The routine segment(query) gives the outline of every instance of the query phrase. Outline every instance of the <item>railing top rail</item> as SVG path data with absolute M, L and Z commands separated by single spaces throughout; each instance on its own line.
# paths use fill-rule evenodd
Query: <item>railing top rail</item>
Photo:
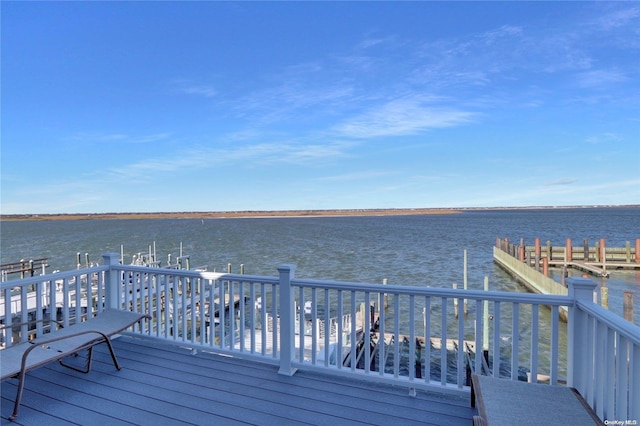
M 74 277 L 80 275 L 106 271 L 110 268 L 105 265 L 96 266 L 87 268 L 64 271 L 29 277 L 5 281 L 0 283 L 0 290 L 4 289 L 36 284 L 42 282 L 54 281 Z
M 292 279 L 292 285 L 311 288 L 316 287 L 346 291 L 356 291 L 383 292 L 391 294 L 439 297 L 512 302 L 549 305 L 556 306 L 573 306 L 573 299 L 568 296 L 550 295 L 542 295 L 530 293 L 520 293 L 497 291 L 469 290 L 411 286 L 389 285 L 340 281 L 307 279 L 297 279 Z M 131 265 L 119 265 L 113 265 L 114 269 L 126 272 L 131 272 L 151 274 L 159 274 L 200 278 L 211 280 L 225 280 L 243 282 L 256 282 L 274 284 L 278 284 L 280 280 L 276 277 L 203 271 L 181 270 Z M 108 265 L 102 265 L 89 268 L 60 272 L 8 281 L 0 284 L 0 289 L 35 284 L 39 282 L 63 279 L 79 275 L 104 271 L 108 269 Z
M 630 322 L 592 302 L 588 301 L 577 300 L 576 305 L 578 308 L 584 311 L 620 334 L 632 341 L 634 345 L 640 346 L 640 327 Z
M 211 280 L 220 280 L 244 282 L 256 282 L 277 284 L 279 278 L 275 277 L 252 275 L 205 271 L 186 270 L 181 269 L 157 268 L 144 266 L 130 265 L 115 265 L 114 269 L 126 272 L 133 272 L 150 274 L 167 275 L 180 276 L 196 278 L 201 278 Z
M 360 291 L 379 292 L 383 291 L 387 293 L 452 298 L 461 298 L 477 300 L 505 301 L 538 304 L 565 306 L 573 306 L 573 299 L 568 296 L 552 295 L 542 295 L 530 293 L 519 293 L 496 291 L 470 290 L 410 286 L 390 285 L 381 286 L 383 284 L 311 279 L 300 279 L 296 278 L 291 281 L 292 285 L 302 287 L 317 287 L 347 291 Z M 223 280 L 243 282 L 258 282 L 274 284 L 280 283 L 278 277 L 203 271 L 177 270 L 162 268 L 152 268 L 144 266 L 128 265 L 116 265 L 115 268 L 123 271 L 196 277 L 214 280 Z
M 528 293 L 516 293 L 512 292 L 454 289 L 426 287 L 389 285 L 321 280 L 301 279 L 293 279 L 291 283 L 295 286 L 312 288 L 318 287 L 337 290 L 350 291 L 381 292 L 392 294 L 454 298 L 458 298 L 478 300 L 500 301 L 563 306 L 573 306 L 573 300 L 570 296 L 552 295 L 547 295 Z

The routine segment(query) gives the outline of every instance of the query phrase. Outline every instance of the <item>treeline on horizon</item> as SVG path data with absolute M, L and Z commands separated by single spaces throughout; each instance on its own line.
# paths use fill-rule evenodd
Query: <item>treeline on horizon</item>
M 483 207 L 439 208 L 391 208 L 369 209 L 321 209 L 299 210 L 256 210 L 218 211 L 200 212 L 196 211 L 188 212 L 118 212 L 92 213 L 61 213 L 39 214 L 0 214 L 0 220 L 71 220 L 106 219 L 188 219 L 258 217 L 293 217 L 316 216 L 361 216 L 384 215 L 415 215 L 438 214 L 454 214 L 469 211 L 516 210 L 596 208 L 636 208 L 640 205 L 581 205 L 579 206 L 539 206 Z

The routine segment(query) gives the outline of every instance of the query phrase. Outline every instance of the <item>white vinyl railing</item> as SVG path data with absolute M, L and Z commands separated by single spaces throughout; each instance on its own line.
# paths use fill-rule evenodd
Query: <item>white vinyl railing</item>
M 425 388 L 468 394 L 468 374 L 472 371 L 512 380 L 524 380 L 576 387 L 602 419 L 640 419 L 640 328 L 591 303 L 595 283 L 585 279 L 568 279 L 569 296 L 356 283 L 296 278 L 294 265 L 279 266 L 277 277 L 230 274 L 121 265 L 116 254 L 106 254 L 103 266 L 0 283 L 0 319 L 3 324 L 0 344 L 7 346 L 47 332 L 52 318 L 65 326 L 100 313 L 105 307 L 132 310 L 152 315 L 152 320 L 130 331 L 145 338 L 158 339 L 198 350 L 206 350 L 277 364 L 281 374 L 294 374 L 298 369 L 317 370 L 340 376 L 352 376 L 401 385 L 410 389 Z M 559 310 L 567 308 L 569 323 L 560 320 Z
M 537 381 L 539 372 L 545 372 L 553 384 L 558 383 L 560 370 L 566 373 L 566 356 L 561 356 L 559 336 L 567 332 L 558 320 L 558 307 L 570 305 L 570 298 L 528 294 L 442 289 L 293 279 L 291 285 L 298 300 L 312 300 L 312 309 L 322 308 L 323 313 L 335 307 L 338 319 L 346 312 L 349 318 L 360 318 L 353 323 L 337 322 L 336 341 L 332 343 L 327 335 L 315 347 L 322 347 L 318 357 L 316 349 L 311 351 L 311 358 L 303 358 L 301 350 L 297 352 L 291 362 L 298 367 L 316 367 L 333 369 L 340 373 L 357 373 L 380 380 L 403 382 L 410 387 L 436 386 L 442 388 L 464 389 L 467 384 L 467 369 L 478 370 L 485 364 L 484 373 L 518 379 L 527 373 L 519 374 L 519 366 L 531 370 L 533 379 Z M 488 318 L 488 340 L 484 341 L 484 324 Z M 453 308 L 456 301 L 460 309 L 457 319 Z M 464 315 L 465 298 L 468 306 L 468 314 Z M 294 337 L 302 341 L 301 332 Z M 313 336 L 311 343 L 319 340 Z
M 51 321 L 58 321 L 60 325 L 64 327 L 92 316 L 104 309 L 105 289 L 105 277 L 109 269 L 108 265 L 95 267 L 7 281 L 0 283 L 0 321 L 2 325 L 0 332 L 0 346 L 10 346 L 18 341 L 24 341 L 48 332 Z
M 570 288 L 576 301 L 570 314 L 569 345 L 569 356 L 571 368 L 569 372 L 569 384 L 577 389 L 601 419 L 620 419 L 640 422 L 640 328 L 590 301 L 594 287 L 589 284 L 589 280 L 580 280 L 585 282 L 570 282 Z

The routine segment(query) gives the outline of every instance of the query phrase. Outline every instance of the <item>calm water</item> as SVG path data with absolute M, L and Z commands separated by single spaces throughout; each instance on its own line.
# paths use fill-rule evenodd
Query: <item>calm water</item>
M 380 283 L 385 278 L 392 284 L 444 287 L 463 283 L 463 251 L 467 249 L 469 288 L 482 288 L 484 276 L 488 276 L 492 289 L 525 291 L 520 285 L 493 263 L 492 250 L 496 237 L 508 237 L 515 242 L 524 237 L 526 244 L 533 244 L 534 237 L 540 237 L 543 244 L 549 239 L 553 245 L 564 246 L 566 238 L 572 238 L 577 247 L 587 237 L 591 246 L 601 238 L 605 238 L 608 246 L 622 247 L 627 242 L 640 238 L 640 208 L 600 208 L 594 209 L 521 210 L 509 211 L 474 211 L 448 215 L 364 217 L 209 219 L 43 221 L 1 222 L 0 260 L 4 262 L 43 257 L 49 257 L 49 271 L 75 269 L 77 252 L 89 253 L 90 261 L 100 261 L 104 252 L 118 252 L 124 245 L 125 263 L 129 263 L 133 254 L 147 251 L 154 242 L 159 259 L 166 263 L 167 255 L 178 256 L 181 242 L 185 254 L 191 255 L 191 267 L 207 265 L 209 270 L 226 270 L 228 262 L 232 264 L 233 272 L 239 272 L 239 264 L 245 264 L 245 273 L 275 276 L 277 265 L 284 263 L 295 263 L 297 277 Z M 622 313 L 622 291 L 634 291 L 636 324 L 640 319 L 640 273 L 618 272 L 606 281 L 610 291 L 610 310 Z

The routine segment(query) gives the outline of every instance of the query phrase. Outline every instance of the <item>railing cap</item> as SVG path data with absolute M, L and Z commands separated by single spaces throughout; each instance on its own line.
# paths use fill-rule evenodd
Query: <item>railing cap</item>
M 120 260 L 120 254 L 111 252 L 107 253 L 104 253 L 102 256 L 104 260 L 105 265 L 115 265 L 119 264 Z
M 296 269 L 296 265 L 294 264 L 282 264 L 278 266 L 277 270 L 281 273 L 293 273 L 295 270 Z
M 593 300 L 593 293 L 598 285 L 591 280 L 587 278 L 576 277 L 572 277 L 566 279 L 569 289 L 569 296 L 574 299 L 585 300 Z

